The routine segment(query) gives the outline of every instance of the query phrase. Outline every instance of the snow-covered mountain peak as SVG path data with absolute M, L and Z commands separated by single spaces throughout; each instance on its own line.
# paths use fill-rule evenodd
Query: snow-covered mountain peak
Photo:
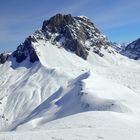
M 104 56 L 104 55 L 101 50 L 102 49 L 108 50 L 108 48 L 111 48 L 111 44 L 109 40 L 102 34 L 88 18 L 83 16 L 79 16 L 75 17 L 69 14 L 67 15 L 60 14 L 56 14 L 56 15 L 47 20 L 44 21 L 41 29 L 37 30 L 37 31 L 27 38 L 26 38 L 24 42 L 17 47 L 17 50 L 12 53 L 12 56 L 15 57 L 17 62 L 19 63 L 23 61 L 27 58 L 29 58 L 30 62 L 34 62 L 40 60 L 40 50 L 42 49 L 37 47 L 39 46 L 43 46 L 45 43 L 45 47 L 50 46 L 46 44 L 56 45 L 59 48 L 63 48 L 68 51 L 74 53 L 79 56 L 86 60 L 88 56 L 90 51 L 91 51 L 97 54 L 102 57 Z M 110 50 L 109 53 L 111 52 Z
M 96 46 L 96 48 L 100 49 L 103 45 L 106 49 L 107 48 L 112 45 L 111 44 L 107 39 L 95 26 L 89 19 L 83 16 L 78 17 L 74 17 L 71 15 L 70 14 L 68 15 L 57 14 L 48 20 L 44 21 L 42 28 L 42 31 L 45 35 L 47 39 L 51 39 L 54 44 L 56 44 L 59 42 L 61 42 L 61 47 L 63 47 L 66 49 L 76 53 L 76 54 L 84 59 L 87 59 L 88 53 L 91 47 Z
M 115 52 L 115 48 L 121 50 L 122 46 L 117 44 L 111 44 L 108 40 L 95 26 L 88 18 L 83 16 L 75 17 L 68 15 L 57 14 L 49 19 L 44 21 L 42 27 L 30 36 L 21 44 L 17 48 L 13 53 L 4 53 L 0 54 L 0 131 L 9 131 L 13 130 L 18 131 L 27 131 L 32 130 L 32 132 L 22 133 L 0 133 L 0 139 L 10 140 L 11 139 L 15 140 L 32 139 L 36 140 L 41 139 L 86 139 L 91 140 L 95 139 L 114 140 L 126 139 L 131 140 L 133 139 L 138 140 L 140 136 L 140 123 L 139 119 L 140 115 L 140 85 L 139 87 L 140 79 L 140 62 L 132 60 Z M 110 47 L 114 45 L 116 47 Z

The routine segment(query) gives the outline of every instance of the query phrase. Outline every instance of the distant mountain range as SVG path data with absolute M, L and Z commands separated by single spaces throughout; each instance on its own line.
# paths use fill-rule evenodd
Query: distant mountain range
M 139 58 L 140 60 L 140 38 L 138 39 L 137 39 L 134 41 L 128 44 L 121 52 L 121 54 L 126 56 L 132 59 L 138 60 Z

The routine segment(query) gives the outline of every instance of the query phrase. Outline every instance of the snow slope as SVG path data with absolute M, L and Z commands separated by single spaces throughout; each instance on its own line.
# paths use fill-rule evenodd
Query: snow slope
M 116 53 L 112 54 L 104 52 L 106 56 L 102 57 L 92 52 L 91 49 L 87 62 L 73 53 L 67 51 L 63 48 L 58 48 L 58 46 L 53 45 L 49 42 L 38 41 L 40 42 L 33 44 L 37 51 L 40 62 L 37 62 L 33 64 L 26 60 L 19 64 L 15 61 L 13 57 L 3 65 L 0 65 L 0 86 L 0 96 L 1 102 L 0 106 L 1 112 L 1 131 L 14 130 L 18 132 L 1 132 L 0 137 L 2 139 L 71 139 L 104 139 L 109 140 L 128 139 L 138 139 L 140 135 L 139 119 L 140 113 L 140 86 L 139 88 L 140 76 L 139 70 L 140 66 L 140 62 L 138 61 L 131 60 Z

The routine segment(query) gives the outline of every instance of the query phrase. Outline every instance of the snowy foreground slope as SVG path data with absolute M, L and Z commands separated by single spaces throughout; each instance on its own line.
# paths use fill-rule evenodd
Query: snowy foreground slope
M 7 62 L 3 65 L 0 66 L 1 69 L 0 73 L 1 77 L 1 114 L 5 116 L 3 119 L 1 116 L 1 131 L 14 130 L 18 132 L 1 132 L 0 137 L 2 139 L 58 139 L 113 139 L 139 139 L 140 135 L 140 123 L 139 119 L 140 115 L 140 89 L 139 85 L 140 79 L 140 75 L 139 71 L 140 65 L 138 61 L 130 60 L 117 54 L 116 55 L 108 54 L 103 58 L 92 52 L 91 53 L 88 58 L 88 62 L 74 54 L 69 52 L 62 48 L 60 49 L 47 43 L 47 46 L 43 45 L 38 46 L 39 57 L 40 61 L 33 64 L 27 61 L 19 64 L 14 60 Z M 54 55 L 50 55 L 52 51 Z M 43 56 L 49 56 L 46 58 Z
M 132 60 L 117 53 L 111 48 L 105 49 L 103 46 L 100 50 L 100 52 L 105 55 L 102 57 L 91 49 L 88 52 L 87 60 L 85 60 L 73 52 L 67 50 L 59 45 L 53 43 L 49 40 L 41 40 L 43 39 L 32 42 L 32 46 L 35 50 L 39 60 L 34 63 L 30 62 L 28 57 L 20 63 L 16 62 L 16 58 L 10 55 L 8 59 L 4 64 L 0 65 L 0 139 L 11 140 L 80 140 L 98 140 L 102 139 L 107 140 L 139 140 L 140 136 L 140 85 L 139 87 L 140 79 L 140 61 Z M 87 47 L 91 46 L 89 41 L 86 42 Z

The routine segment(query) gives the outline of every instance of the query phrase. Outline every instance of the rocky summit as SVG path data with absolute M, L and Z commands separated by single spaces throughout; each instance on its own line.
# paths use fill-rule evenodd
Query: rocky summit
M 17 48 L 17 50 L 12 53 L 12 56 L 15 57 L 17 62 L 19 63 L 23 61 L 27 58 L 29 58 L 30 62 L 34 62 L 39 60 L 37 53 L 33 45 L 33 43 L 37 42 L 41 40 L 45 40 L 51 42 L 51 44 L 56 45 L 60 44 L 59 45 L 59 47 L 62 47 L 69 51 L 73 52 L 79 56 L 86 60 L 90 49 L 93 48 L 93 52 L 94 52 L 103 58 L 103 54 L 99 50 L 103 47 L 106 49 L 111 46 L 111 44 L 108 40 L 95 26 L 87 17 L 81 16 L 74 17 L 70 14 L 66 15 L 61 14 L 57 14 L 48 20 L 44 21 L 41 29 L 36 31 L 36 32 L 27 38 L 25 39 L 24 43 L 20 44 Z
M 101 33 L 90 20 L 86 17 L 82 16 L 76 17 L 72 17 L 72 15 L 67 15 L 57 14 L 48 20 L 43 22 L 42 30 L 43 34 L 45 34 L 47 39 L 54 37 L 54 34 L 57 34 L 53 40 L 54 43 L 59 41 L 62 40 L 63 37 L 65 40 L 64 44 L 62 46 L 67 49 L 76 53 L 76 54 L 84 59 L 87 59 L 88 54 L 88 50 L 91 48 L 87 45 L 88 40 L 90 42 L 90 46 L 96 46 L 99 50 L 103 45 L 106 49 L 109 46 L 111 46 L 111 44 L 107 39 L 106 37 L 101 34 Z

